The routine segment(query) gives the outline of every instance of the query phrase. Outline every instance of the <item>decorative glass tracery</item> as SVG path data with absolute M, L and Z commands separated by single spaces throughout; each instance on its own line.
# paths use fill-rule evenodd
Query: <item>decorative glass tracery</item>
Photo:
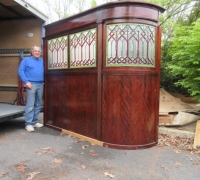
M 67 68 L 68 66 L 68 38 L 67 36 L 63 36 L 61 37 L 49 40 L 48 41 L 48 69 L 60 69 Z
M 96 29 L 92 29 L 84 31 L 70 35 L 70 68 L 74 68 L 91 67 L 96 67 Z
M 107 60 L 106 65 L 109 66 L 138 66 L 155 67 L 155 27 L 153 26 L 141 24 L 127 23 L 123 23 L 119 24 L 115 24 L 107 25 L 107 51 L 106 55 Z

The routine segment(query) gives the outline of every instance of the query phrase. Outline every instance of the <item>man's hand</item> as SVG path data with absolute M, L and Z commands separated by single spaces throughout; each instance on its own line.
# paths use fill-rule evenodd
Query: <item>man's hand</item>
M 30 89 L 32 88 L 32 85 L 29 81 L 27 84 L 26 82 L 26 87 Z

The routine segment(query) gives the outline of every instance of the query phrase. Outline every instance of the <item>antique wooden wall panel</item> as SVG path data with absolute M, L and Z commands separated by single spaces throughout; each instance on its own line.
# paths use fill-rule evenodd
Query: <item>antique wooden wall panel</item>
M 129 0 L 109 3 L 99 6 L 78 14 L 45 26 L 46 34 L 44 46 L 45 72 L 45 124 L 56 129 L 64 130 L 86 136 L 102 142 L 105 146 L 115 148 L 128 149 L 147 148 L 156 145 L 158 137 L 159 82 L 160 70 L 160 57 L 161 31 L 158 24 L 159 11 L 164 12 L 163 8 L 151 3 Z
M 97 138 L 97 84 L 96 80 L 97 78 L 96 74 L 88 75 L 66 75 L 65 73 L 55 76 L 47 76 L 46 79 L 48 82 L 46 86 L 46 109 L 49 109 L 46 112 L 46 120 L 47 118 L 46 124 L 69 130 L 92 138 Z
M 157 142 L 156 133 L 157 135 L 157 126 L 158 122 L 157 117 L 156 104 L 158 101 L 156 85 L 157 81 L 155 75 L 149 76 L 131 76 L 105 75 L 103 78 L 102 113 L 102 141 L 113 144 L 124 145 L 145 145 Z

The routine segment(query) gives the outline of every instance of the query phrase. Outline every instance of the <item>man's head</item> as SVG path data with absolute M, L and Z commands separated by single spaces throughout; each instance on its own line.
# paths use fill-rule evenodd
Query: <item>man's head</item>
M 35 46 L 31 48 L 31 52 L 33 56 L 33 57 L 38 58 L 41 56 L 41 51 L 40 47 L 36 46 Z

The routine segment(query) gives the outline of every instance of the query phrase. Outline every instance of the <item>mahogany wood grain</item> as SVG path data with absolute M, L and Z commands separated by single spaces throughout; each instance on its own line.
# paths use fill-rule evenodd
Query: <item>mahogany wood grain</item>
M 92 138 L 97 138 L 97 82 L 96 84 L 97 75 L 77 76 L 79 75 L 61 75 L 63 74 L 55 76 L 47 76 L 46 79 L 47 84 L 46 85 L 46 91 L 45 91 L 47 99 L 46 100 L 47 103 L 45 104 L 47 111 L 45 112 L 46 116 L 46 123 L 50 125 L 56 126 L 60 128 L 69 130 Z
M 155 133 L 158 131 L 156 114 L 155 107 L 158 101 L 157 95 L 158 93 L 156 87 L 155 89 L 157 83 L 156 76 L 129 76 L 105 75 L 103 76 L 102 115 L 102 141 L 113 144 L 128 145 L 144 145 L 156 142 L 157 137 L 155 137 Z

